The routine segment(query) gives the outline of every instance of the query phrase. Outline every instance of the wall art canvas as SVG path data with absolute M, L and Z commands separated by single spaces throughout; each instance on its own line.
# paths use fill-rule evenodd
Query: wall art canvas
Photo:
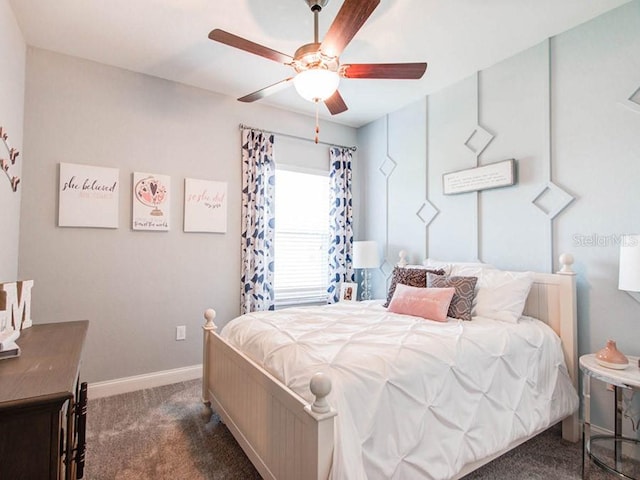
M 133 175 L 133 193 L 132 226 L 133 230 L 162 231 L 168 231 L 170 227 L 170 176 L 164 175 L 135 172 Z
M 184 232 L 203 232 L 226 233 L 227 229 L 227 183 L 225 182 L 203 180 L 186 178 L 185 183 L 184 228 Z
M 119 200 L 119 169 L 67 163 L 59 163 L 59 202 L 58 223 L 60 227 L 118 228 Z

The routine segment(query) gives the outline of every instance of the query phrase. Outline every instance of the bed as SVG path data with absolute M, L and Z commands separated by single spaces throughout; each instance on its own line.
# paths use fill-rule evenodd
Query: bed
M 229 322 L 220 334 L 214 324 L 215 312 L 209 308 L 205 314 L 203 354 L 203 398 L 220 416 L 262 476 L 267 479 L 436 478 L 460 478 L 562 420 L 564 439 L 578 441 L 576 378 L 576 316 L 575 277 L 571 269 L 572 257 L 563 255 L 559 274 L 534 273 L 522 318 L 515 324 L 498 324 L 491 318 L 474 317 L 473 321 L 427 322 L 389 312 L 377 302 L 343 302 L 317 310 L 308 307 L 250 314 Z M 504 389 L 505 377 L 513 377 L 517 382 Z M 483 371 L 494 371 L 489 379 L 480 380 Z M 353 363 L 363 366 L 357 374 Z

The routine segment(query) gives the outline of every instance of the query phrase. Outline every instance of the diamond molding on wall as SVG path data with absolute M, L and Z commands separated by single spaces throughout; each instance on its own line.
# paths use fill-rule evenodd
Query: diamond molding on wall
M 383 175 L 384 177 L 388 179 L 391 175 L 395 169 L 397 165 L 397 162 L 396 162 L 387 154 L 385 159 L 381 165 L 380 164 L 379 170 Z
M 629 98 L 622 102 L 623 105 L 635 112 L 640 114 L 640 87 L 638 87 L 631 95 Z
M 424 226 L 429 226 L 431 223 L 440 212 L 427 198 L 416 213 L 417 217 L 426 225 Z
M 551 181 L 549 181 L 535 197 L 531 202 L 551 220 L 552 220 L 571 204 L 576 198 Z
M 389 278 L 393 271 L 393 265 L 385 259 L 379 268 L 380 272 L 384 275 L 385 279 Z
M 495 135 L 490 132 L 480 125 L 476 125 L 475 129 L 472 132 L 464 143 L 465 146 L 470 150 L 477 156 L 480 156 L 482 153 L 488 146 L 495 137 Z

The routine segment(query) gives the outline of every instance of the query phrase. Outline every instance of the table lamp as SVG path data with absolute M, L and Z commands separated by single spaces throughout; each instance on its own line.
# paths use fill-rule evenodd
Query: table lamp
M 353 244 L 353 269 L 362 269 L 362 279 L 363 277 L 361 300 L 370 300 L 372 299 L 370 282 L 371 276 L 369 269 L 374 268 L 378 268 L 380 265 L 380 260 L 377 243 L 374 241 L 355 241 Z
M 637 295 L 640 290 L 640 234 L 630 234 L 628 235 L 622 235 L 620 246 L 619 273 L 619 284 L 618 288 L 625 291 L 631 295 L 635 300 L 640 302 L 640 296 Z M 640 368 L 640 359 L 638 365 Z

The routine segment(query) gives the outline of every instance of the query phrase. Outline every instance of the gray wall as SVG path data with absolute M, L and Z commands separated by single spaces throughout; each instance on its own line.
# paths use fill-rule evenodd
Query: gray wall
M 616 340 L 623 353 L 640 356 L 639 303 L 617 288 L 619 234 L 640 232 L 640 218 L 637 207 L 640 166 L 640 1 L 635 1 L 491 67 L 459 83 L 358 130 L 367 211 L 360 229 L 364 237 L 378 240 L 386 248 L 388 265 L 396 262 L 398 249 L 407 249 L 415 262 L 427 256 L 460 261 L 480 259 L 505 269 L 551 271 L 558 268 L 557 256 L 564 251 L 575 255 L 578 278 L 579 353 L 598 351 L 609 337 Z M 513 187 L 455 195 L 443 196 L 441 182 L 444 173 L 510 158 L 518 161 L 519 182 Z M 596 424 L 612 427 L 612 397 L 598 388 L 594 402 Z M 375 289 L 378 296 L 384 295 L 386 278 L 383 272 L 377 272 Z M 476 136 L 464 145 L 478 126 L 488 132 L 486 149 Z M 397 163 L 390 176 L 384 175 L 380 167 L 389 155 Z M 427 215 L 415 215 L 422 207 Z
M 239 314 L 241 163 L 239 122 L 312 139 L 315 119 L 255 104 L 247 105 L 210 92 L 30 47 L 27 56 L 24 156 L 30 160 L 25 165 L 20 241 L 20 277 L 35 279 L 31 312 L 36 324 L 88 318 L 91 322 L 85 351 L 83 373 L 86 381 L 93 382 L 192 365 L 201 363 L 201 337 L 202 313 L 206 307 L 215 307 L 223 323 Z M 57 228 L 58 165 L 61 161 L 119 168 L 121 185 L 119 229 Z M 183 233 L 182 226 L 183 183 L 185 177 L 227 181 L 229 195 L 228 234 Z M 134 171 L 171 175 L 171 228 L 169 232 L 144 232 L 131 230 L 131 176 Z M 328 163 L 328 149 L 309 143 L 296 144 L 288 140 L 276 145 L 276 153 L 311 166 L 318 164 L 317 148 L 324 150 Z M 321 126 L 322 140 L 348 145 L 355 144 L 356 130 L 326 122 Z M 187 325 L 187 341 L 174 341 L 176 325 Z
M 18 149 L 21 153 L 16 162 L 9 170 L 12 176 L 21 176 L 23 162 L 25 158 L 22 151 L 23 136 L 24 88 L 26 53 L 26 46 L 12 10 L 7 0 L 0 0 L 0 46 L 1 50 L 0 59 L 0 126 L 5 128 L 9 136 L 9 142 L 11 146 Z M 16 281 L 18 269 L 20 205 L 22 185 L 18 186 L 17 192 L 13 192 L 9 182 L 4 173 L 0 172 L 0 283 Z M 0 156 L 7 158 L 3 144 L 0 148 Z

